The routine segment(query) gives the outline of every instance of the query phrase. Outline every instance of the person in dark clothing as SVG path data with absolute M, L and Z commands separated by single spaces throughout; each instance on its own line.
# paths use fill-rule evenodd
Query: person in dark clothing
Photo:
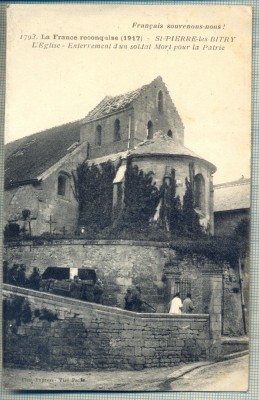
M 141 290 L 137 285 L 133 293 L 133 306 L 132 310 L 137 312 L 141 312 L 142 310 L 142 306 L 143 302 L 141 298 Z
M 72 282 L 70 286 L 70 296 L 77 299 L 82 299 L 82 285 L 78 276 L 74 276 L 74 280 Z
M 133 309 L 133 296 L 132 289 L 130 288 L 128 288 L 124 299 L 125 301 L 125 307 L 124 305 L 125 310 L 127 310 L 132 311 Z
M 32 289 L 36 290 L 40 290 L 42 278 L 38 268 L 34 266 L 33 271 L 29 279 L 29 287 Z
M 4 283 L 8 283 L 8 263 L 7 261 L 3 261 L 3 281 Z
M 94 298 L 94 302 L 100 304 L 102 304 L 103 285 L 102 281 L 99 279 L 98 278 L 94 286 L 93 292 Z
M 87 281 L 88 280 L 85 280 L 81 281 L 81 286 L 82 290 L 81 294 L 82 296 L 82 300 L 89 302 L 94 302 L 94 286 Z
M 191 314 L 193 312 L 194 308 L 193 303 L 191 299 L 191 295 L 192 294 L 188 293 L 184 301 L 183 300 L 182 313 L 187 314 Z
M 17 277 L 19 265 L 18 264 L 14 264 L 9 270 L 7 274 L 7 280 L 8 284 L 14 285 L 18 285 L 17 281 Z
M 17 285 L 20 286 L 25 287 L 27 285 L 26 270 L 26 265 L 22 264 L 21 264 L 18 269 L 17 272 L 17 276 L 16 281 L 17 279 Z

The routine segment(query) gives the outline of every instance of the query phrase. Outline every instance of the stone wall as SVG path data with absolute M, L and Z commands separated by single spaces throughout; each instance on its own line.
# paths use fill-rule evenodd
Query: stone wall
M 148 367 L 161 367 L 177 365 L 181 362 L 197 361 L 209 358 L 210 354 L 209 315 L 185 315 L 177 316 L 166 314 L 140 314 L 100 305 L 93 304 L 40 292 L 4 285 L 3 290 L 4 299 L 25 298 L 31 310 L 31 320 L 17 326 L 15 319 L 5 323 L 4 355 L 4 367 L 73 370 L 107 369 L 140 369 Z M 57 320 L 49 321 L 46 315 L 46 309 L 55 316 Z
M 87 143 L 85 142 L 57 163 L 42 174 L 42 180 L 36 185 L 29 184 L 5 191 L 4 196 L 4 225 L 11 221 L 15 221 L 19 224 L 21 229 L 25 227 L 25 233 L 29 233 L 28 223 L 25 223 L 22 218 L 22 211 L 28 208 L 31 212 L 31 235 L 36 236 L 46 232 L 50 233 L 50 226 L 48 222 L 51 216 L 53 222 L 52 227 L 52 232 L 57 233 L 63 232 L 74 234 L 78 227 L 78 202 L 74 195 L 75 191 L 72 171 L 76 170 L 77 166 L 85 160 L 87 155 Z M 58 194 L 58 177 L 61 172 L 67 175 L 66 195 L 62 196 Z
M 178 113 L 175 106 L 165 85 L 161 78 L 157 78 L 144 90 L 142 91 L 140 95 L 134 103 L 134 145 L 137 146 L 142 141 L 146 140 L 147 128 L 147 124 L 150 120 L 153 125 L 153 132 L 161 130 L 166 134 L 170 130 L 172 131 L 172 135 L 175 142 L 183 144 L 184 142 L 184 127 L 181 118 Z M 163 97 L 163 109 L 161 113 L 158 108 L 158 95 L 161 90 Z
M 156 187 L 160 188 L 163 182 L 163 179 L 167 171 L 175 170 L 176 188 L 176 195 L 179 195 L 183 205 L 183 200 L 186 190 L 185 178 L 189 179 L 189 164 L 194 160 L 191 158 L 178 156 L 173 156 L 157 155 L 152 157 L 149 155 L 133 158 L 133 163 L 146 173 L 153 171 L 153 182 L 156 182 Z M 202 210 L 198 210 L 201 225 L 207 228 L 209 223 L 211 233 L 213 234 L 213 209 L 212 205 L 213 201 L 213 193 L 211 190 L 213 179 L 206 163 L 202 160 L 196 159 L 194 165 L 195 175 L 200 174 L 204 177 L 204 205 Z
M 167 312 L 168 303 L 174 294 L 172 287 L 172 275 L 175 271 L 182 279 L 189 279 L 196 313 L 203 313 L 204 309 L 202 301 L 202 290 L 203 283 L 202 272 L 204 267 L 203 263 L 191 258 L 179 258 L 167 243 L 123 241 L 91 241 L 82 239 L 80 240 L 68 240 L 48 242 L 38 245 L 32 242 L 25 242 L 18 246 L 6 245 L 4 258 L 11 266 L 15 263 L 24 263 L 27 267 L 27 274 L 31 273 L 34 267 L 39 267 L 41 274 L 49 267 L 94 268 L 98 277 L 103 281 L 104 289 L 103 302 L 107 305 L 123 307 L 127 288 L 133 285 L 140 286 L 144 300 L 159 312 Z M 214 268 L 207 260 L 206 264 Z
M 127 150 L 129 137 L 131 136 L 130 134 L 133 130 L 133 124 L 132 126 L 133 116 L 133 111 L 132 109 L 126 110 L 112 114 L 112 115 L 100 118 L 82 125 L 80 133 L 80 138 L 81 142 L 88 142 L 90 146 L 89 158 L 92 159 L 110 154 L 112 154 Z M 120 122 L 120 135 L 121 139 L 117 141 L 114 141 L 114 125 L 117 118 Z M 100 146 L 96 142 L 96 132 L 97 126 L 101 126 L 102 138 L 102 142 Z
M 166 134 L 170 129 L 175 141 L 183 144 L 184 138 L 184 128 L 180 117 L 171 99 L 168 91 L 161 78 L 157 78 L 151 84 L 146 86 L 141 92 L 138 98 L 127 108 L 121 111 L 87 122 L 83 123 L 80 132 L 80 142 L 87 141 L 90 145 L 90 153 L 89 155 L 91 159 L 98 157 L 123 151 L 136 146 L 147 138 L 147 125 L 150 120 L 153 125 L 153 133 L 161 129 Z M 114 140 L 114 125 L 117 118 L 120 122 L 120 138 L 119 142 Z M 97 126 L 101 126 L 102 137 L 102 141 L 101 145 L 97 145 L 96 140 L 96 130 Z M 160 90 L 163 94 L 163 109 L 161 113 L 158 109 L 158 94 Z
M 223 287 L 222 272 L 217 265 L 203 258 L 191 257 L 181 257 L 172 250 L 167 243 L 152 242 L 116 241 L 106 240 L 92 241 L 79 239 L 77 240 L 66 240 L 41 243 L 25 242 L 18 245 L 12 244 L 4 246 L 4 260 L 10 265 L 24 263 L 27 267 L 27 275 L 31 273 L 34 267 L 39 267 L 41 274 L 48 267 L 91 268 L 95 270 L 97 275 L 102 281 L 104 285 L 103 304 L 110 306 L 124 307 L 124 298 L 128 287 L 137 285 L 141 288 L 143 300 L 154 308 L 159 313 L 167 313 L 169 301 L 181 285 L 181 282 L 189 284 L 196 313 L 209 313 L 209 305 L 211 293 L 211 288 L 208 277 L 208 271 L 213 272 L 217 271 L 221 281 L 221 291 L 218 295 L 223 306 L 222 317 L 222 334 L 229 334 L 237 336 L 243 333 L 242 312 L 238 278 L 234 269 L 225 264 L 228 273 L 224 275 L 224 285 Z M 147 306 L 146 311 L 151 312 L 152 308 Z
M 241 291 L 240 287 L 239 278 L 238 268 L 234 269 L 226 265 L 224 269 L 223 290 L 223 322 L 222 331 L 223 335 L 234 336 L 239 336 L 244 335 L 244 326 L 242 314 Z
M 214 229 L 215 235 L 222 236 L 229 235 L 229 236 L 233 234 L 236 228 L 242 219 L 247 218 L 249 219 L 250 215 L 250 210 L 248 209 L 240 209 L 242 210 L 238 210 L 217 212 L 214 213 Z

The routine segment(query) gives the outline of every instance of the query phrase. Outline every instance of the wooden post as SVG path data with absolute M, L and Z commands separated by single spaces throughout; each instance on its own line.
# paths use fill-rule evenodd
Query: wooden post
M 241 300 L 242 315 L 243 323 L 244 333 L 246 336 L 247 332 L 246 327 L 245 310 L 245 304 L 243 290 L 243 286 L 242 281 L 243 283 L 241 267 L 241 261 L 239 256 L 238 262 L 239 278 L 240 288 L 241 296 Z

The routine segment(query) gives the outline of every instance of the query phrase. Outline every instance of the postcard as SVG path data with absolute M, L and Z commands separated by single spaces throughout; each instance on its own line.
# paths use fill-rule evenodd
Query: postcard
M 126 4 L 49 4 L 10 4 L 7 8 L 6 89 L 4 200 L 3 287 L 3 387 L 7 391 L 157 392 L 244 392 L 248 391 L 249 339 L 249 237 L 250 215 L 252 7 L 233 5 Z

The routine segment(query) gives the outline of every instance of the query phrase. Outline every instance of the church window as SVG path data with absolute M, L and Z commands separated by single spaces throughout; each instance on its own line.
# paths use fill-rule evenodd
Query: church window
M 114 125 L 114 141 L 119 141 L 121 140 L 120 127 L 120 120 L 118 119 L 116 119 Z
M 159 113 L 163 113 L 163 92 L 160 90 L 158 94 L 158 109 Z
M 153 125 L 152 121 L 148 121 L 147 128 L 147 139 L 152 139 L 153 137 Z
M 97 146 L 101 146 L 102 142 L 102 129 L 101 125 L 98 125 L 96 128 L 96 136 L 95 134 L 96 144 Z
M 194 178 L 194 204 L 195 208 L 200 209 L 198 210 L 204 211 L 205 205 L 205 185 L 204 176 L 203 178 L 202 174 L 197 174 Z
M 169 129 L 167 133 L 167 135 L 171 138 L 173 138 L 173 134 L 171 129 Z
M 67 174 L 62 172 L 60 172 L 58 178 L 58 185 L 57 192 L 59 196 L 68 197 L 69 192 L 68 187 L 68 182 L 69 178 Z

